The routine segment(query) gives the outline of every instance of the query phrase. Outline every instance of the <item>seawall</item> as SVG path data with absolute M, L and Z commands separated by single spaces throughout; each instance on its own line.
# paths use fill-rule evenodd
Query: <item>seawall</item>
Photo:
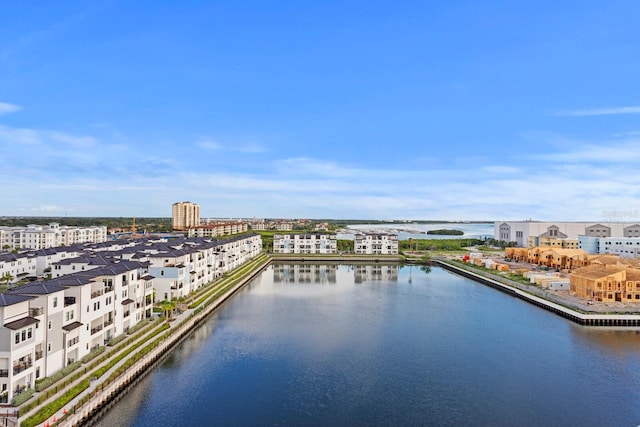
M 109 409 L 116 402 L 125 396 L 127 390 L 138 382 L 165 358 L 170 354 L 171 350 L 187 338 L 199 324 L 205 321 L 208 316 L 229 299 L 271 263 L 271 259 L 267 258 L 264 262 L 250 272 L 231 288 L 202 310 L 186 320 L 164 341 L 142 358 L 126 372 L 104 388 L 79 408 L 75 408 L 58 424 L 64 426 L 92 425 L 100 414 Z
M 581 325 L 590 326 L 625 327 L 640 327 L 640 314 L 613 314 L 591 313 L 583 313 L 528 293 L 500 282 L 461 268 L 441 260 L 435 260 L 431 261 L 436 265 L 467 278 L 494 288 L 535 305 L 574 322 Z

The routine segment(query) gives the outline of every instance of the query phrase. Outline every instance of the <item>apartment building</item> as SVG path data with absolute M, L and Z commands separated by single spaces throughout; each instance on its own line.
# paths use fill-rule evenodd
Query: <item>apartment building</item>
M 177 202 L 172 205 L 172 226 L 174 230 L 182 231 L 187 230 L 191 227 L 200 225 L 200 208 L 197 204 L 187 201 L 183 202 Z
M 217 223 L 194 226 L 190 227 L 188 231 L 188 237 L 213 237 L 231 235 L 247 232 L 248 230 L 248 224 L 245 222 L 219 222 Z
M 275 234 L 273 242 L 273 252 L 285 254 L 330 254 L 337 253 L 337 242 L 335 234 Z
M 0 227 L 0 248 L 5 251 L 22 250 L 35 250 L 86 243 L 98 243 L 105 242 L 107 238 L 107 226 L 101 226 L 82 227 L 66 226 L 61 226 L 57 223 L 51 223 L 48 225 L 29 225 L 26 227 Z
M 640 224 L 623 222 L 553 222 L 531 221 L 499 221 L 494 223 L 494 239 L 509 242 L 516 242 L 517 246 L 523 247 L 527 246 L 531 247 L 544 245 L 545 240 L 555 241 L 560 240 L 578 240 L 581 236 L 593 238 L 624 237 L 629 238 L 636 237 L 640 238 Z M 569 244 L 564 247 L 570 248 Z
M 365 233 L 363 234 L 356 234 L 354 240 L 354 252 L 357 254 L 362 254 L 371 255 L 375 254 L 392 255 L 398 255 L 398 234 L 380 233 Z

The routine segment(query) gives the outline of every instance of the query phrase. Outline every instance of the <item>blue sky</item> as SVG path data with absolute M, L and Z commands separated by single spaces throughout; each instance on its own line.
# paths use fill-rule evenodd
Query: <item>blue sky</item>
M 125 2 L 113 1 L 28 3 L 0 1 L 0 215 L 59 216 L 170 216 L 172 202 L 186 200 L 199 203 L 204 217 L 297 217 L 320 218 L 491 220 L 640 220 L 640 26 L 638 1 L 581 2 L 441 1 L 392 2 L 370 1 L 243 1 Z

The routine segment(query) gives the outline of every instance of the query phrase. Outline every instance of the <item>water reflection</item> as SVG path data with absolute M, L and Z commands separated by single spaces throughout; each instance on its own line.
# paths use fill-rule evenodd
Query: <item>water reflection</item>
M 336 273 L 338 266 L 334 265 L 306 264 L 275 264 L 273 267 L 273 283 L 327 283 L 336 284 Z
M 638 379 L 640 375 L 640 334 L 631 330 L 618 331 L 579 327 L 558 316 L 503 293 L 435 267 L 428 275 L 418 268 L 379 265 L 361 266 L 271 265 L 204 325 L 159 368 L 154 371 L 140 392 L 127 396 L 127 405 L 119 403 L 100 425 L 173 425 L 486 425 L 551 426 L 580 425 L 637 425 L 640 419 Z

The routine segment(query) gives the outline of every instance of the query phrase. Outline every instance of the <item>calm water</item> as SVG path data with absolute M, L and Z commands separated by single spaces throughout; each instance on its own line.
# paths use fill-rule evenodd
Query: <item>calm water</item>
M 271 266 L 224 307 L 131 392 L 100 423 L 104 426 L 312 425 L 325 426 L 376 425 L 593 426 L 636 426 L 640 424 L 640 331 L 584 328 L 485 286 L 434 267 L 428 274 L 415 267 L 291 266 Z
M 399 240 L 418 239 L 449 239 L 472 238 L 477 238 L 481 239 L 487 237 L 494 238 L 494 225 L 487 223 L 446 223 L 424 224 L 359 224 L 347 226 L 349 229 L 361 231 L 390 231 L 398 233 Z M 426 232 L 438 229 L 456 229 L 464 232 L 463 236 L 432 235 L 426 234 Z M 346 234 L 339 234 L 337 238 L 353 238 L 353 234 L 344 233 Z

